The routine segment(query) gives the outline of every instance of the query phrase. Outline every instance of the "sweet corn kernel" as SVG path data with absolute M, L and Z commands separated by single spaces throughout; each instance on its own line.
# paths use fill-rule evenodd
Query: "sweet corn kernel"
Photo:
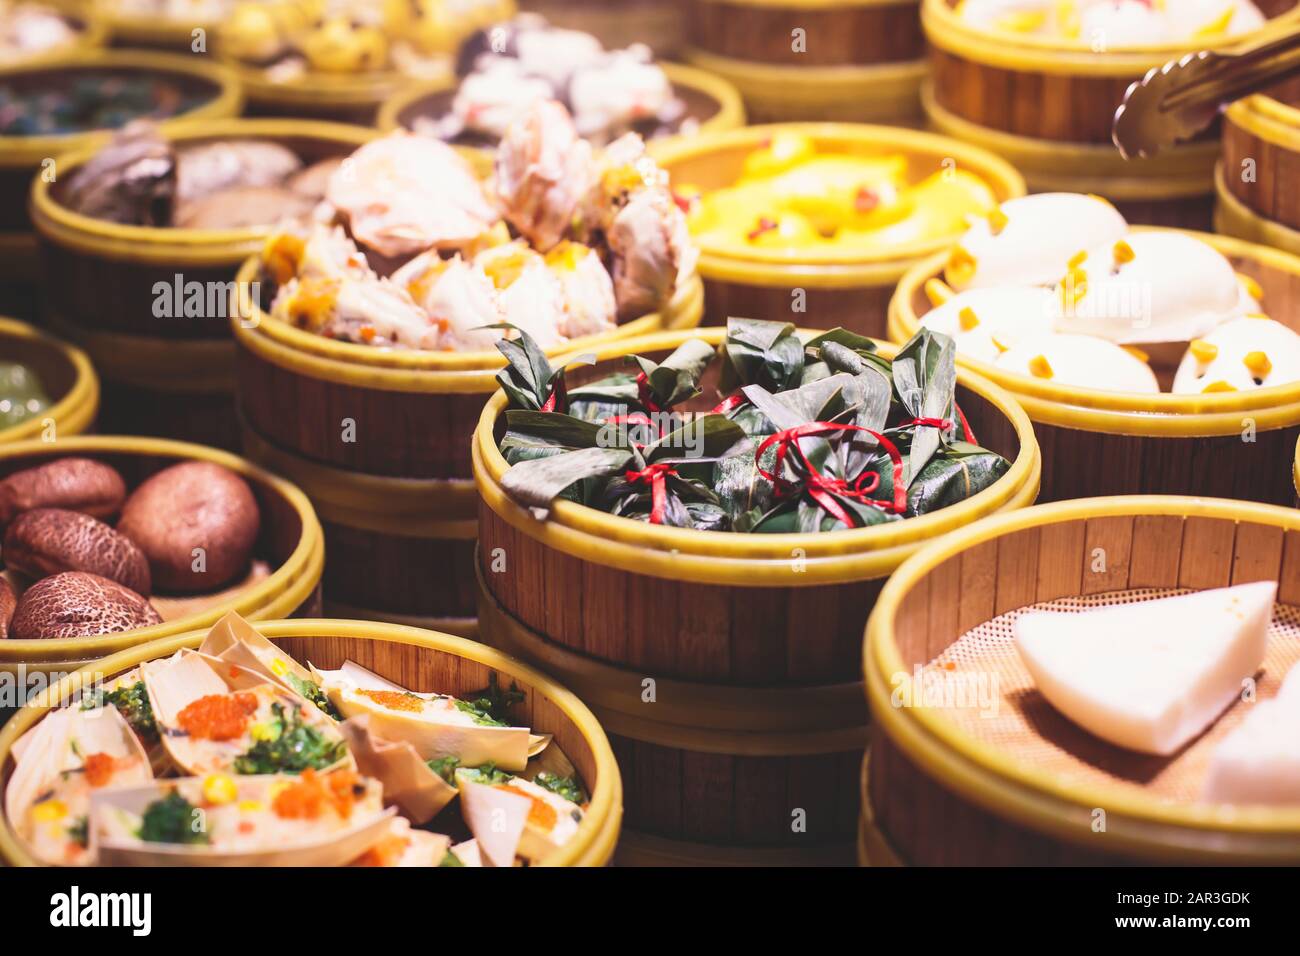
M 203 780 L 202 791 L 204 799 L 210 803 L 219 805 L 229 803 L 236 799 L 238 793 L 236 784 L 231 777 L 225 774 L 210 774 Z
M 1262 378 L 1268 375 L 1272 368 L 1272 364 L 1266 353 L 1262 351 L 1253 351 L 1244 356 L 1243 363 L 1254 377 Z
M 1088 254 L 1086 250 L 1080 250 L 1067 261 L 1067 271 L 1072 272 L 1086 260 Z
M 1045 378 L 1052 378 L 1054 374 L 1053 370 L 1048 360 L 1045 355 L 1040 354 L 1031 359 L 1028 366 L 1029 370 L 1034 377 Z
M 263 809 L 263 804 L 259 801 L 251 799 L 240 800 L 237 805 L 239 810 L 243 812 L 257 812 Z
M 1237 391 L 1236 387 L 1225 381 L 1219 380 L 1206 385 L 1203 389 L 1203 393 L 1209 393 L 1230 392 Z
M 954 296 L 954 290 L 941 280 L 937 278 L 931 278 L 924 283 L 924 291 L 932 306 L 936 307 L 942 305 Z
M 1208 363 L 1212 361 L 1217 357 L 1218 351 L 1218 346 L 1201 339 L 1195 339 L 1190 342 L 1189 349 L 1193 356 L 1201 363 Z
M 972 308 L 968 306 L 961 309 L 958 316 L 960 326 L 963 331 L 970 331 L 977 327 L 980 323 L 978 318 Z
M 1193 37 L 1214 37 L 1225 33 L 1236 11 L 1234 7 L 1230 5 L 1218 16 L 1194 32 Z
M 1113 256 L 1116 263 L 1120 265 L 1133 261 L 1135 257 L 1134 249 L 1125 241 L 1121 239 L 1114 244 L 1113 251 Z
M 1259 283 L 1253 277 L 1238 273 L 1237 276 L 1239 283 L 1250 296 L 1258 302 L 1263 298 L 1263 290 Z
M 999 352 L 1005 352 L 1009 350 L 1009 346 L 1005 344 L 996 337 L 991 337 L 992 343 Z
M 1000 207 L 996 207 L 988 213 L 988 220 L 992 234 L 998 236 L 1008 223 L 1008 217 Z
M 63 801 L 56 799 L 50 799 L 34 805 L 31 810 L 31 815 L 34 822 L 53 822 L 63 819 L 68 813 L 68 808 Z
M 273 741 L 277 739 L 279 735 L 279 728 L 273 723 L 261 723 L 253 726 L 250 730 L 251 737 L 256 741 Z
M 947 267 L 947 278 L 956 285 L 963 285 L 973 278 L 977 266 L 976 259 L 960 246 L 955 246 L 949 256 Z
M 997 26 L 1010 31 L 1020 33 L 1031 33 L 1040 30 L 1046 21 L 1046 11 L 1025 10 L 1006 13 L 999 17 L 996 22 Z
M 275 676 L 284 676 L 288 669 L 287 664 L 281 659 L 278 658 L 272 661 L 271 670 Z

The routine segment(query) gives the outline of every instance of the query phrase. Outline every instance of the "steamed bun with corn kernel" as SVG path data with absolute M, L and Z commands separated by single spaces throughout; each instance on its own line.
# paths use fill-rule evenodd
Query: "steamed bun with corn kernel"
M 920 323 L 926 328 L 952 337 L 960 355 L 988 362 L 995 362 L 1002 353 L 1028 338 L 1033 338 L 1052 332 L 1055 317 L 1059 310 L 1057 299 L 1049 289 L 1033 286 L 1007 286 L 1003 287 L 970 290 L 952 295 L 923 316 Z
M 1052 383 L 1109 391 L 1136 393 L 1156 393 L 1160 391 L 1156 377 L 1147 363 L 1119 345 L 1087 335 L 1052 333 L 1046 335 L 1029 338 L 1001 353 L 994 364 L 1000 369 Z
M 1118 344 L 1184 343 L 1247 311 L 1245 294 L 1229 261 L 1212 246 L 1190 235 L 1172 231 L 1135 232 L 1118 241 L 1095 246 L 1071 260 L 1065 277 L 1059 287 L 1064 309 L 1057 327 L 1059 331 L 1097 336 Z
M 1201 338 L 1192 341 L 1175 375 L 1172 392 L 1180 394 L 1227 392 L 1272 387 L 1300 380 L 1300 335 L 1278 322 L 1261 316 L 1240 318 L 1220 325 Z
M 976 219 L 951 252 L 944 272 L 947 283 L 957 290 L 1015 284 L 1050 285 L 1060 281 L 1068 261 L 1080 250 L 1116 242 L 1128 232 L 1128 223 L 1112 205 L 1098 197 L 1069 193 L 1047 193 L 1007 200 L 985 218 Z

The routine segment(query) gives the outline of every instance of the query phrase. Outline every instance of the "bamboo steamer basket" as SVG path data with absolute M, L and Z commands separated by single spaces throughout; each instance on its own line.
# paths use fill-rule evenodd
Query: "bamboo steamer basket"
M 700 70 L 671 63 L 660 63 L 675 92 L 686 104 L 688 117 L 698 121 L 698 134 L 739 128 L 745 124 L 744 106 L 736 89 L 725 80 Z M 449 113 L 460 82 L 454 79 L 409 87 L 386 101 L 379 112 L 376 126 L 386 132 L 400 128 L 411 129 L 418 119 L 440 117 Z M 490 151 L 463 146 L 463 152 L 482 156 L 477 161 L 485 167 L 491 169 L 492 159 Z
M 886 577 L 924 542 L 992 512 L 1018 509 L 1034 501 L 1038 479 L 1038 452 L 1027 418 L 1013 400 L 986 380 L 961 370 L 957 397 L 977 437 L 1013 461 L 1009 473 L 979 495 L 934 514 L 869 528 L 819 534 L 737 535 L 647 525 L 559 500 L 543 522 L 508 497 L 500 482 L 508 467 L 496 447 L 496 432 L 506 399 L 500 392 L 487 404 L 474 437 L 475 476 L 479 494 L 479 632 L 484 641 L 531 660 L 587 700 L 611 735 L 627 787 L 627 824 L 619 861 L 637 864 L 819 864 L 851 861 L 858 811 L 855 781 L 867 730 L 858 681 L 857 639 Z M 661 357 L 692 335 L 675 332 L 610 344 L 597 353 L 597 365 L 570 369 L 571 383 L 588 381 L 620 366 L 628 354 Z M 695 335 L 717 346 L 726 331 L 706 328 Z M 794 832 L 795 814 L 803 810 L 805 832 Z M 714 401 L 701 396 L 691 407 L 708 409 Z M 652 685 L 654 703 L 642 699 Z
M 205 52 L 218 27 L 218 22 L 187 18 L 182 20 L 156 15 L 147 15 L 122 12 L 112 0 L 96 0 L 99 18 L 105 23 L 110 40 L 114 46 L 135 49 L 155 49 L 178 53 L 201 52 L 194 49 L 197 31 L 202 31 Z
M 237 350 L 239 415 L 243 424 L 245 453 L 300 485 L 321 511 L 330 557 L 323 586 L 331 612 L 361 612 L 373 618 L 470 634 L 476 612 L 472 554 L 477 533 L 469 440 L 504 360 L 498 352 L 458 353 L 379 349 L 328 339 L 290 326 L 258 309 L 250 322 L 231 320 Z M 611 337 L 626 337 L 663 328 L 694 328 L 703 313 L 703 290 L 694 276 L 679 291 L 666 310 L 629 321 L 610 334 L 567 342 L 563 349 L 585 349 Z M 251 258 L 240 271 L 240 281 L 253 281 L 258 264 Z
M 954 13 L 955 0 L 921 0 L 922 23 L 931 48 L 931 80 L 921 94 L 927 118 L 940 131 L 995 151 L 1022 170 L 1031 190 L 1097 193 L 1112 201 L 1131 221 L 1194 228 L 1208 228 L 1213 198 L 1213 167 L 1219 151 L 1214 134 L 1185 145 L 1171 147 L 1148 159 L 1125 161 L 1111 144 L 1111 120 L 1129 85 L 1150 70 L 1197 48 L 1196 43 L 1150 45 L 1096 53 L 1087 43 L 975 29 Z M 1258 5 L 1275 20 L 1267 27 L 1233 40 L 1246 42 L 1266 29 L 1291 28 L 1300 18 L 1292 0 L 1269 0 Z
M 23 83 L 47 88 L 53 81 L 44 77 L 64 78 L 79 72 L 102 72 L 145 73 L 182 81 L 191 90 L 211 91 L 211 98 L 190 111 L 160 124 L 165 130 L 189 119 L 209 121 L 237 115 L 242 104 L 242 96 L 234 76 L 214 64 L 184 57 L 139 51 L 89 50 L 0 67 L 0 83 Z M 38 254 L 27 202 L 33 179 L 50 169 L 56 177 L 65 171 L 54 158 L 69 152 L 101 146 L 113 133 L 105 130 L 50 136 L 0 136 L 0 280 L 31 283 L 38 272 Z
M 927 69 L 916 0 L 686 0 L 686 10 L 693 28 L 686 56 L 691 63 L 732 82 L 741 92 L 752 120 L 759 122 L 822 120 L 917 125 L 923 120 L 918 94 Z
M 597 37 L 606 48 L 623 48 L 635 43 L 645 43 L 660 57 L 672 56 L 680 49 L 687 22 L 681 0 L 520 0 L 518 6 L 523 11 L 541 14 L 554 26 L 584 31 Z
M 1216 172 L 1216 228 L 1229 234 L 1300 253 L 1300 202 L 1295 199 L 1291 186 L 1300 174 L 1300 107 L 1300 91 L 1293 82 L 1273 91 L 1275 95 L 1253 95 L 1229 105 L 1223 121 L 1223 160 Z
M 238 429 L 233 416 L 234 348 L 228 330 L 229 295 L 220 296 L 224 309 L 205 308 L 202 317 L 159 317 L 154 310 L 159 282 L 170 291 L 178 280 L 203 283 L 205 289 L 227 288 L 240 263 L 260 250 L 270 227 L 217 230 L 127 226 L 76 213 L 62 203 L 61 185 L 94 154 L 93 146 L 58 158 L 59 181 L 51 184 L 38 177 L 32 185 L 33 217 L 40 239 L 47 280 L 46 312 L 49 325 L 85 348 L 105 378 L 104 428 L 118 431 L 197 439 L 225 448 L 238 448 Z M 376 135 L 375 131 L 347 125 L 311 121 L 228 119 L 177 125 L 166 134 L 172 141 L 187 144 L 226 138 L 272 140 L 288 146 L 309 161 L 347 154 Z
M 1189 395 L 1121 393 L 1065 385 L 1010 372 L 958 354 L 958 364 L 984 375 L 1012 393 L 1031 418 L 1042 452 L 1043 474 L 1040 498 L 1044 501 L 1121 494 L 1198 494 L 1290 505 L 1294 492 L 1276 463 L 1287 460 L 1300 433 L 1300 382 L 1245 392 Z M 1300 330 L 1300 258 L 1274 249 L 1209 234 L 1189 233 L 1217 248 L 1238 271 L 1258 281 L 1264 291 L 1263 306 L 1273 319 Z M 904 343 L 919 329 L 918 317 L 930 308 L 923 289 L 926 280 L 941 275 L 947 256 L 940 254 L 917 265 L 902 280 L 890 305 L 889 338 Z
M 86 354 L 81 350 L 56 339 L 24 323 L 0 317 L 0 353 L 6 361 L 17 361 L 36 373 L 52 403 L 44 414 L 0 431 L 0 445 L 46 436 L 52 441 L 64 436 L 77 435 L 90 429 L 95 422 L 99 401 L 99 380 Z
M 1171 758 L 1144 757 L 1113 748 L 1074 726 L 1023 684 L 1030 679 L 1010 646 L 1009 626 L 993 637 L 988 621 L 1024 605 L 1063 599 L 1095 604 L 1123 603 L 1129 589 L 1213 588 L 1260 580 L 1278 580 L 1283 624 L 1273 626 L 1293 638 L 1300 586 L 1300 516 L 1294 509 L 1216 499 L 1164 496 L 1122 496 L 1055 503 L 988 518 L 928 546 L 900 567 L 879 598 L 867 629 L 864 672 L 874 725 L 869 777 L 869 862 L 896 860 L 919 865 L 1194 864 L 1294 864 L 1300 860 L 1300 812 L 1296 808 L 1220 807 L 1194 801 L 1211 750 L 1243 715 L 1232 710 L 1204 735 Z M 921 666 L 943 654 L 961 669 L 997 673 L 1004 690 L 991 720 L 930 706 L 892 707 L 891 696 Z M 1272 697 L 1298 645 L 1274 636 L 1258 688 L 1261 698 Z M 1096 830 L 1097 809 L 1104 811 L 1104 830 Z
M 247 102 L 246 115 L 256 117 L 305 118 L 366 126 L 374 126 L 380 108 L 385 101 L 419 80 L 395 70 L 390 70 L 361 74 L 330 74 L 315 72 L 286 81 L 271 80 L 263 68 L 218 55 L 221 62 L 236 75 L 245 93 Z
M 196 444 L 123 436 L 60 437 L 55 443 L 37 440 L 0 445 L 0 477 L 62 457 L 79 456 L 101 460 L 119 469 L 131 489 L 159 470 L 182 461 L 212 461 L 237 473 L 248 482 L 259 505 L 263 527 L 253 554 L 273 566 L 269 576 L 202 611 L 156 625 L 115 634 L 82 638 L 0 641 L 0 671 L 18 675 L 21 687 L 23 675 L 63 675 L 98 659 L 153 640 L 212 625 L 227 612 L 235 611 L 252 620 L 287 617 L 299 612 L 316 613 L 324 554 L 320 525 L 307 497 L 292 484 L 235 455 Z
M 790 316 L 797 324 L 803 316 L 793 311 L 797 292 L 805 293 L 805 313 L 827 328 L 841 326 L 871 337 L 884 337 L 888 302 L 898 280 L 919 259 L 952 243 L 957 236 L 907 247 L 900 245 L 887 257 L 838 263 L 799 263 L 770 258 L 739 258 L 702 248 L 697 269 L 705 283 L 705 325 L 723 325 L 730 316 Z M 922 165 L 921 176 L 930 173 L 946 159 L 982 177 L 1000 201 L 1024 195 L 1024 181 L 1010 165 L 984 150 L 932 134 L 892 127 L 830 123 L 754 126 L 732 131 L 699 136 L 691 140 L 651 145 L 650 152 L 669 173 L 673 183 L 691 183 L 706 191 L 733 184 L 747 155 L 775 133 L 787 131 L 810 135 L 819 146 L 857 154 L 900 152 Z
M 465 695 L 487 686 L 494 675 L 502 686 L 516 685 L 526 695 L 519 712 L 533 730 L 551 735 L 579 773 L 592 799 L 573 839 L 537 865 L 548 866 L 604 866 L 610 859 L 618 840 L 622 810 L 622 790 L 619 769 L 605 733 L 589 709 L 576 696 L 533 669 L 488 647 L 446 634 L 406 627 L 351 620 L 310 619 L 263 621 L 253 626 L 292 656 L 324 668 L 337 668 L 349 659 L 411 689 Z M 105 657 L 66 677 L 38 700 L 24 707 L 0 731 L 0 787 L 6 786 L 14 764 L 9 758 L 14 742 L 50 710 L 49 701 L 63 702 L 80 688 L 110 678 L 144 662 L 164 658 L 183 648 L 198 648 L 206 634 L 205 628 L 173 635 Z M 0 857 L 7 865 L 36 865 L 5 818 L 0 829 Z

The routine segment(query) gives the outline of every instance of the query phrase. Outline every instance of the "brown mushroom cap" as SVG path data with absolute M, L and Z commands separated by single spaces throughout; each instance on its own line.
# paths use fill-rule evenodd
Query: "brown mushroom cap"
M 143 595 L 149 595 L 151 588 L 149 564 L 143 552 L 131 540 L 108 525 L 86 514 L 62 509 L 42 508 L 20 513 L 9 526 L 4 537 L 3 557 L 6 566 L 34 578 L 39 578 L 68 571 L 83 571 L 113 580 Z
M 157 473 L 137 487 L 124 504 L 116 529 L 136 543 L 148 558 L 155 590 L 189 593 L 217 590 L 246 570 L 261 527 L 258 504 L 248 484 L 234 472 L 215 463 L 193 461 L 178 464 Z
M 23 640 L 81 637 L 123 632 L 160 623 L 162 619 L 146 598 L 115 582 L 93 574 L 73 571 L 46 577 L 26 590 L 18 601 L 10 626 L 10 637 Z
M 8 524 L 18 513 L 39 508 L 59 508 L 85 513 L 97 518 L 107 518 L 117 513 L 126 497 L 126 484 L 116 470 L 101 462 L 86 458 L 68 457 L 54 460 L 38 466 L 13 473 L 0 482 L 0 526 Z

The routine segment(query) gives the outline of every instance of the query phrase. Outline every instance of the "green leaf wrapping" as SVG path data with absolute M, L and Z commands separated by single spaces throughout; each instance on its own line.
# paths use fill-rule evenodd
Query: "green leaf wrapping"
M 727 320 L 727 334 L 719 350 L 723 359 L 721 387 L 725 393 L 746 385 L 757 385 L 774 392 L 781 391 L 798 384 L 804 365 L 804 346 L 798 338 L 793 325 L 733 317 Z
M 899 351 L 893 363 L 893 387 L 901 404 L 912 418 L 949 418 L 953 413 L 953 399 L 956 381 L 955 344 L 952 338 L 923 328 Z M 909 485 L 939 448 L 943 437 L 937 428 L 921 427 L 916 429 L 904 470 L 905 480 Z

